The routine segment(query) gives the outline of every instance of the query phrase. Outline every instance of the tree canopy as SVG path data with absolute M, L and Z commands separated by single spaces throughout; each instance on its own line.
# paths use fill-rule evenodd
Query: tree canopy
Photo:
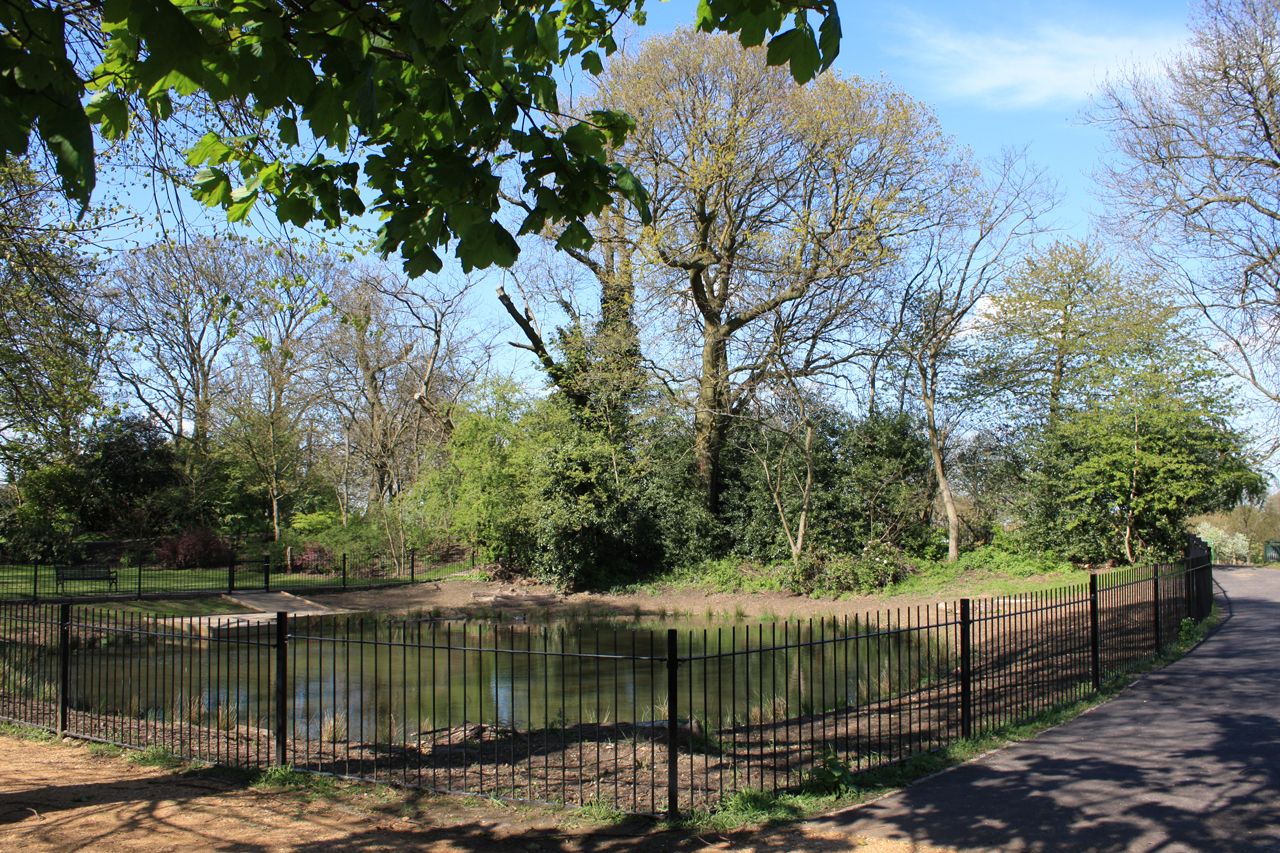
M 464 269 L 512 264 L 519 251 L 513 235 L 498 220 L 500 171 L 515 168 L 534 203 L 518 232 L 557 227 L 562 245 L 590 245 L 583 219 L 606 208 L 616 193 L 645 208 L 647 192 L 627 169 L 610 161 L 608 150 L 622 141 L 634 123 L 622 112 L 598 109 L 580 117 L 562 116 L 555 73 L 574 61 L 587 73 L 600 74 L 604 56 L 615 51 L 614 27 L 625 18 L 643 21 L 643 0 L 499 0 L 346 3 L 328 0 L 299 5 L 267 0 L 127 0 L 63 5 L 46 0 L 8 0 L 0 6 L 0 160 L 26 154 L 34 133 L 55 164 L 67 196 L 87 206 L 96 180 L 93 127 L 108 141 L 169 124 L 193 133 L 185 162 L 200 169 L 194 179 L 195 195 L 238 221 L 261 199 L 270 200 L 281 222 L 335 226 L 371 208 L 385 219 L 377 243 L 384 256 L 399 251 L 411 276 L 441 269 L 440 248 L 452 242 Z M 737 33 L 745 46 L 768 42 L 768 59 L 804 82 L 832 63 L 838 50 L 840 29 L 835 0 L 702 0 L 698 27 Z M 193 101 L 206 107 L 180 124 L 174 118 Z M 816 31 L 808 19 L 812 10 L 822 19 Z

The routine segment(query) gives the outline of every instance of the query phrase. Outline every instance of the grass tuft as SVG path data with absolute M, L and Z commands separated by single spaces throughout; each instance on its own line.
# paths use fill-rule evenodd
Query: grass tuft
M 160 745 L 151 745 L 140 751 L 130 755 L 129 760 L 139 765 L 166 768 L 175 768 L 180 766 L 184 763 L 182 759 L 174 755 L 167 747 Z

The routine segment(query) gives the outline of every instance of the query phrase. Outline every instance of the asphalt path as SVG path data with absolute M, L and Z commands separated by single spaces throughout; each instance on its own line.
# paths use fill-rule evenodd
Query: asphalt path
M 1224 621 L 1206 641 L 1182 659 L 1143 678 L 1123 694 L 1064 725 L 927 780 L 881 800 L 826 817 L 821 826 L 846 829 L 851 835 L 905 841 L 966 851 L 1068 851 L 1086 853 L 1210 853 L 1280 853 L 1280 571 L 1242 567 L 1218 568 L 1214 570 Z

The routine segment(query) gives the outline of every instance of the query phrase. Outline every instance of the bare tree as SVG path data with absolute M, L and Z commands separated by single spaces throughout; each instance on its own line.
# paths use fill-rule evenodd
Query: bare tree
M 452 431 L 459 397 L 476 376 L 484 359 L 471 359 L 464 325 L 466 282 L 457 287 L 435 286 L 429 291 L 381 268 L 355 267 L 347 271 L 349 279 L 341 291 L 332 295 L 333 305 L 341 317 L 324 349 L 326 402 L 338 412 L 347 457 L 360 460 L 367 475 L 368 505 L 388 502 L 416 478 L 418 461 L 424 445 L 442 446 Z
M 119 257 L 103 277 L 98 294 L 102 317 L 116 338 L 111 366 L 118 380 L 130 390 L 133 397 L 171 437 L 177 450 L 189 439 L 202 451 L 207 450 L 213 396 L 237 330 L 238 312 L 255 276 L 264 277 L 266 271 L 253 269 L 261 259 L 259 251 L 244 241 L 205 237 L 185 243 L 166 241 Z
M 1191 42 L 1156 73 L 1129 72 L 1105 83 L 1090 116 L 1110 132 L 1116 152 L 1102 177 L 1118 209 L 1112 224 L 1129 232 L 1200 312 L 1219 340 L 1210 352 L 1270 400 L 1280 405 L 1280 228 L 1280 5 L 1273 0 L 1206 0 L 1193 17 Z
M 900 258 L 902 277 L 899 294 L 904 326 L 894 343 L 910 374 L 910 394 L 923 410 L 938 488 L 948 521 L 948 561 L 958 560 L 960 519 L 948 472 L 947 443 L 957 421 L 949 417 L 973 402 L 958 392 L 967 363 L 966 350 L 973 342 L 975 309 L 995 291 L 1021 243 L 1044 229 L 1039 219 L 1052 205 L 1052 193 L 1041 173 L 1027 167 L 1020 155 L 1008 154 L 991 165 L 986 180 L 954 185 L 948 205 L 934 209 L 934 227 L 922 232 Z
M 238 336 L 230 367 L 219 384 L 216 411 L 224 440 L 255 475 L 266 497 L 266 508 L 273 535 L 278 541 L 282 529 L 284 501 L 302 487 L 317 458 L 314 423 L 325 385 L 317 378 L 321 351 L 335 317 L 324 305 L 327 294 L 337 291 L 341 271 L 327 252 L 287 247 L 259 247 L 256 269 L 266 275 L 252 283 L 246 296 L 242 333 Z

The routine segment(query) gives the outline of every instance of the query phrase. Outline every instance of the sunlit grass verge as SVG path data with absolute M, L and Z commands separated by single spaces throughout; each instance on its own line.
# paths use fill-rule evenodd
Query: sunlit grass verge
M 1030 739 L 1048 729 L 1061 725 L 1123 692 L 1144 674 L 1179 659 L 1206 637 L 1222 621 L 1216 604 L 1210 617 L 1197 626 L 1185 620 L 1179 641 L 1167 647 L 1159 656 L 1104 684 L 1102 688 L 1080 699 L 1044 711 L 1020 721 L 995 727 L 936 751 L 861 773 L 842 771 L 838 759 L 813 774 L 801 790 L 785 792 L 741 791 L 725 799 L 716 810 L 692 812 L 667 828 L 697 831 L 722 831 L 788 822 L 871 800 L 1008 745 Z
M 151 745 L 139 751 L 128 754 L 127 759 L 132 762 L 144 766 L 167 768 L 175 768 L 184 764 L 184 760 L 176 756 L 166 747 L 158 745 Z
M 99 609 L 104 609 L 127 613 L 136 613 L 148 616 L 179 617 L 195 617 L 211 615 L 241 614 L 255 612 L 248 608 L 223 598 L 204 595 L 197 598 L 173 599 L 158 600 L 154 599 L 134 600 L 125 602 L 117 601 L 96 603 L 90 606 Z
M 299 771 L 290 765 L 265 768 L 253 774 L 249 782 L 250 787 L 257 789 L 276 790 L 285 790 L 306 795 L 321 796 L 331 795 L 336 789 L 335 779 L 330 776 Z
M 55 739 L 54 733 L 49 730 L 14 722 L 2 721 L 0 725 L 0 736 L 29 741 L 48 742 Z

